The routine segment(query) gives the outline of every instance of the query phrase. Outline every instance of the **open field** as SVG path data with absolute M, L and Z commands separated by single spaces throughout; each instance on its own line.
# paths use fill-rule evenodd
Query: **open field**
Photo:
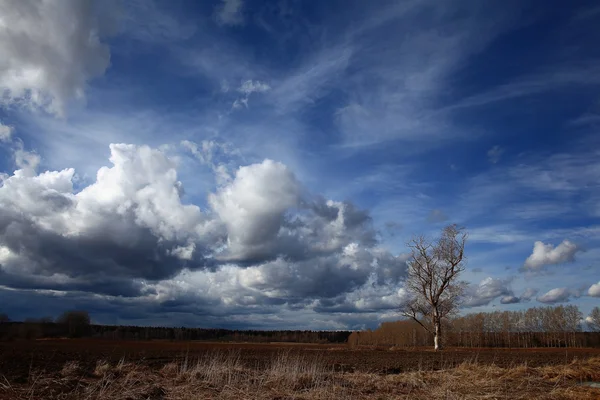
M 311 398 L 417 398 L 487 398 L 510 399 L 517 398 L 600 399 L 600 390 L 578 386 L 581 381 L 600 380 L 600 349 L 463 349 L 453 348 L 437 353 L 427 349 L 400 350 L 382 349 L 352 349 L 344 345 L 215 343 L 195 342 L 66 340 L 0 342 L 0 399 L 39 398 L 141 399 L 234 398 L 239 399 L 262 398 L 266 399 Z

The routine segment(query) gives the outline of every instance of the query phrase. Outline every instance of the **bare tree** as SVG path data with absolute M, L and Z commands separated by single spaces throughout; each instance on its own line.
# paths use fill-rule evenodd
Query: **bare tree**
M 443 229 L 441 236 L 434 242 L 428 241 L 425 237 L 421 236 L 412 239 L 408 245 L 411 249 L 411 257 L 408 263 L 408 274 L 405 285 L 406 289 L 412 297 L 401 309 L 403 315 L 412 319 L 418 323 L 428 332 L 433 335 L 435 350 L 442 350 L 442 320 L 457 311 L 460 297 L 464 289 L 464 284 L 458 281 L 458 277 L 464 269 L 465 256 L 464 251 L 467 235 L 464 230 L 456 225 L 449 225 Z
M 598 332 L 600 332 L 600 307 L 594 307 L 591 312 L 589 316 L 586 319 L 587 324 L 590 330 Z

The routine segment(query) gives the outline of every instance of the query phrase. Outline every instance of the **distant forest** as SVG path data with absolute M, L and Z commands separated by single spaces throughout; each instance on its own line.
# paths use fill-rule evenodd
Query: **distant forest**
M 497 347 L 520 348 L 545 347 L 600 347 L 600 331 L 582 331 L 581 323 L 583 316 L 576 305 L 550 307 L 536 307 L 520 311 L 500 311 L 485 313 L 474 313 L 452 319 L 443 326 L 443 338 L 445 346 L 454 347 Z M 405 320 L 393 322 L 384 322 L 377 329 L 351 333 L 348 342 L 351 346 L 393 346 L 402 347 L 431 346 L 434 340 L 417 322 Z M 597 324 L 588 321 L 590 328 L 600 328 Z
M 21 322 L 11 322 L 6 315 L 0 314 L 0 340 L 51 338 L 69 337 L 74 338 L 86 337 L 91 338 L 119 340 L 162 340 L 185 341 L 193 340 L 200 341 L 244 342 L 264 342 L 331 343 L 346 343 L 351 331 L 314 331 L 306 330 L 302 331 L 284 330 L 271 331 L 251 330 L 239 330 L 175 327 L 154 327 L 101 325 L 91 324 L 89 314 L 84 311 L 68 311 L 55 320 L 51 318 L 31 319 Z
M 84 337 L 113 340 L 149 340 L 247 342 L 347 343 L 351 346 L 419 347 L 432 345 L 432 338 L 417 322 L 405 320 L 382 323 L 376 330 L 354 331 L 305 331 L 284 330 L 270 331 L 167 327 L 118 326 L 91 324 L 89 314 L 84 311 L 69 311 L 56 318 L 29 319 L 22 322 L 11 321 L 5 314 L 0 314 L 0 340 L 55 338 L 67 337 L 76 338 Z M 520 311 L 499 311 L 487 313 L 474 313 L 452 319 L 443 326 L 445 346 L 470 347 L 497 347 L 520 348 L 543 347 L 600 347 L 600 332 L 582 331 L 582 314 L 575 305 L 550 307 L 536 307 Z

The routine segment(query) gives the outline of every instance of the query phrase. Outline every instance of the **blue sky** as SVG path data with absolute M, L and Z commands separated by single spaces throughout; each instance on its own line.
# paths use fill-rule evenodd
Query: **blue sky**
M 600 9 L 595 2 L 495 1 L 329 1 L 325 2 L 225 0 L 213 1 L 28 1 L 0 4 L 0 50 L 8 56 L 0 64 L 0 204 L 0 301 L 11 318 L 56 314 L 75 305 L 89 309 L 97 322 L 271 328 L 355 329 L 398 318 L 397 306 L 405 300 L 406 242 L 416 233 L 434 237 L 445 224 L 456 223 L 469 230 L 468 267 L 463 277 L 470 282 L 463 313 L 571 302 L 587 314 L 600 298 L 600 152 L 598 130 L 600 126 Z

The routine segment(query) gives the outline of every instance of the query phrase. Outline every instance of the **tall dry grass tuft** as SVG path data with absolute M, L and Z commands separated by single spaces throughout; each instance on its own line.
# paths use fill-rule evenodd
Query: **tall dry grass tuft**
M 571 363 L 563 365 L 543 367 L 540 370 L 544 378 L 552 382 L 556 382 L 561 380 L 585 382 L 592 381 L 600 381 L 600 357 L 595 357 L 590 359 L 582 360 L 575 359 Z
M 181 361 L 168 363 L 161 368 L 153 368 L 146 364 L 132 364 L 123 359 L 112 365 L 105 361 L 98 361 L 91 375 L 74 362 L 65 364 L 60 371 L 53 372 L 33 371 L 28 384 L 18 385 L 4 379 L 0 380 L 0 399 L 103 399 L 126 400 L 241 399 L 358 399 L 498 399 L 600 399 L 600 390 L 578 386 L 579 381 L 600 380 L 600 358 L 577 360 L 567 364 L 548 367 L 533 368 L 523 365 L 508 368 L 478 363 L 475 359 L 439 371 L 423 370 L 392 374 L 333 371 L 320 356 L 294 351 L 281 351 L 261 365 L 245 365 L 239 351 L 215 351 L 193 360 L 186 356 Z
M 206 354 L 195 362 L 188 364 L 187 358 L 178 373 L 183 376 L 189 381 L 201 381 L 209 385 L 220 386 L 232 386 L 240 383 L 244 380 L 245 370 L 241 362 L 240 351 L 231 350 L 233 351 L 223 352 L 218 351 Z
M 106 375 L 104 374 L 108 373 L 111 367 L 109 363 L 105 360 L 98 360 L 96 363 L 95 370 L 94 368 L 93 374 L 100 377 Z
M 302 354 L 294 353 L 290 351 L 282 351 L 275 356 L 266 370 L 264 374 L 264 380 L 263 384 L 267 386 L 276 386 L 294 390 L 313 389 L 323 387 L 326 383 L 332 371 L 327 369 L 321 357 L 308 357 Z
M 65 363 L 60 372 L 60 374 L 64 377 L 70 377 L 75 376 L 79 373 L 81 368 L 80 367 L 79 363 L 76 361 L 72 361 Z
M 137 365 L 132 363 L 127 363 L 122 358 L 113 368 L 105 361 L 98 363 L 94 372 L 100 378 L 95 381 L 89 381 L 82 390 L 79 398 L 86 399 L 132 399 L 142 399 L 155 398 L 157 394 L 163 395 L 167 392 L 162 386 L 159 377 L 149 371 L 146 367 Z

